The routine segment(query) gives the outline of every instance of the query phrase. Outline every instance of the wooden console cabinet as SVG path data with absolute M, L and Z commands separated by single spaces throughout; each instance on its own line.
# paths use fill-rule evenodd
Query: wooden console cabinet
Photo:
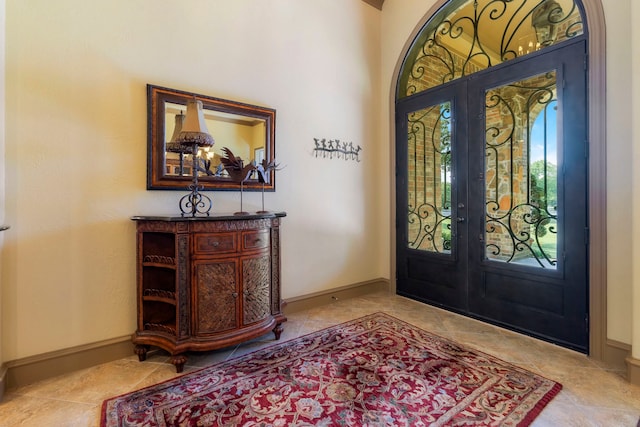
M 233 345 L 273 331 L 277 340 L 281 337 L 282 323 L 286 321 L 281 305 L 280 280 L 279 224 L 285 213 L 238 215 L 214 215 L 206 217 L 162 217 L 138 216 L 131 218 L 137 222 L 137 330 L 131 337 L 140 361 L 144 361 L 151 345 L 163 348 L 170 353 L 177 372 L 181 372 L 187 360 L 186 351 L 206 351 Z

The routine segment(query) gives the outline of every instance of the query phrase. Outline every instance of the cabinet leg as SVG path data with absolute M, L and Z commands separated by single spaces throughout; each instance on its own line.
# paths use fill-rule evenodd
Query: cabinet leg
M 146 356 L 148 351 L 151 347 L 148 345 L 135 345 L 134 351 L 138 356 L 139 361 L 141 362 L 146 360 Z
M 185 355 L 173 355 L 171 359 L 171 363 L 175 365 L 176 369 L 176 372 L 179 373 L 183 372 L 183 369 L 184 365 L 188 359 Z
M 273 330 L 274 335 L 276 340 L 279 340 L 282 332 L 283 330 L 282 324 L 280 323 L 278 323 Z

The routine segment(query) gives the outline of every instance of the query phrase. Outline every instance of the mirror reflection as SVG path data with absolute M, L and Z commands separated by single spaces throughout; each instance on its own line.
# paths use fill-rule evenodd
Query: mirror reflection
M 264 160 L 273 161 L 275 153 L 275 110 L 177 90 L 148 85 L 149 145 L 148 189 L 167 189 L 184 190 L 192 180 L 194 164 L 197 169 L 199 183 L 207 189 L 240 190 L 239 184 L 231 179 L 221 162 L 224 147 L 229 149 L 246 164 L 253 162 L 260 163 Z M 186 146 L 176 142 L 185 117 L 187 100 L 194 98 L 202 101 L 205 121 L 209 132 L 215 141 L 214 147 L 198 148 L 196 163 L 194 163 L 192 145 Z M 263 186 L 255 173 L 243 184 L 246 190 L 262 190 Z M 269 172 L 269 181 L 264 186 L 265 191 L 273 191 L 275 187 L 275 170 Z
M 264 146 L 266 135 L 266 120 L 217 111 L 204 108 L 204 115 L 205 121 L 210 134 L 215 137 L 216 143 L 213 147 L 200 148 L 198 152 L 199 163 L 198 170 L 199 176 L 205 176 L 228 177 L 230 175 L 222 167 L 221 158 L 224 154 L 221 149 L 226 146 L 237 156 L 248 162 L 252 161 L 261 162 L 264 157 Z M 165 174 L 171 176 L 192 176 L 193 159 L 191 147 L 185 147 L 175 142 L 185 116 L 185 105 L 165 102 L 165 111 Z

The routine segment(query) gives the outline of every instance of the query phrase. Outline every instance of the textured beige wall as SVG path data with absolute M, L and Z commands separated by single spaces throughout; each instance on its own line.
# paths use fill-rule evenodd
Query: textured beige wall
M 632 111 L 629 91 L 632 81 L 630 48 L 640 43 L 637 33 L 630 38 L 631 30 L 630 9 L 632 0 L 602 0 L 607 29 L 607 180 L 608 202 L 607 212 L 608 254 L 607 268 L 608 338 L 628 344 L 632 343 L 632 315 L 633 311 L 632 284 L 632 267 L 634 261 L 630 229 L 634 218 L 632 211 L 632 189 L 629 183 L 632 177 Z M 421 25 L 444 1 L 437 0 L 386 0 L 383 7 L 382 22 L 382 66 L 383 118 L 383 134 L 392 139 L 393 128 L 389 125 L 393 116 L 391 102 L 398 68 L 411 40 L 419 30 Z M 636 310 L 640 310 L 640 289 L 636 298 Z M 600 0 L 586 0 L 591 2 Z
M 633 189 L 630 185 L 634 168 L 632 135 L 634 119 L 632 112 L 632 99 L 629 89 L 632 83 L 631 55 L 632 47 L 637 45 L 640 40 L 632 37 L 632 22 L 629 18 L 631 5 L 635 0 L 622 1 L 616 0 L 603 0 L 607 33 L 607 200 L 608 207 L 607 212 L 608 219 L 607 226 L 608 239 L 607 244 L 608 327 L 607 334 L 610 339 L 631 344 L 633 306 L 632 301 L 632 270 L 634 262 L 631 227 L 634 221 L 632 206 Z
M 633 164 L 640 164 L 640 123 L 637 119 L 640 114 L 640 28 L 634 24 L 631 31 L 631 47 L 629 51 L 632 61 L 632 106 L 630 115 L 636 119 L 633 123 L 631 142 L 633 146 Z M 632 224 L 633 231 L 632 236 L 634 244 L 632 254 L 632 258 L 636 261 L 633 265 L 633 287 L 631 299 L 632 303 L 632 315 L 628 317 L 632 324 L 632 356 L 636 362 L 640 360 L 640 263 L 636 262 L 640 256 L 640 223 L 636 219 Z M 633 168 L 633 187 L 632 191 L 633 205 L 633 218 L 637 218 L 640 213 L 640 172 L 640 168 Z M 640 21 L 640 5 L 637 1 L 632 3 L 630 16 L 632 22 Z
M 380 11 L 359 0 L 244 0 L 222 1 L 115 0 L 96 2 L 81 0 L 7 0 L 6 115 L 6 215 L 13 228 L 5 237 L 2 279 L 2 352 L 5 361 L 130 334 L 135 328 L 135 302 L 134 225 L 128 217 L 141 214 L 176 214 L 181 192 L 146 191 L 146 83 L 276 108 L 277 159 L 284 167 L 277 175 L 277 193 L 266 194 L 266 208 L 288 211 L 282 227 L 283 297 L 294 297 L 389 275 L 387 148 L 380 133 Z M 312 151 L 313 137 L 347 140 L 363 147 L 361 162 L 315 158 Z M 215 212 L 233 212 L 239 209 L 239 193 L 217 192 L 213 194 Z M 260 193 L 251 193 L 244 196 L 245 209 L 260 209 Z

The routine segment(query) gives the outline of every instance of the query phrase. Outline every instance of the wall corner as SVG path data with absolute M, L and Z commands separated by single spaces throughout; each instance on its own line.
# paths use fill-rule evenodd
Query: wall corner
M 2 402 L 6 388 L 6 382 L 7 372 L 8 370 L 6 364 L 5 365 L 4 363 L 0 365 L 0 403 Z
M 640 360 L 632 357 L 626 358 L 627 370 L 627 378 L 630 383 L 636 385 L 640 386 Z

